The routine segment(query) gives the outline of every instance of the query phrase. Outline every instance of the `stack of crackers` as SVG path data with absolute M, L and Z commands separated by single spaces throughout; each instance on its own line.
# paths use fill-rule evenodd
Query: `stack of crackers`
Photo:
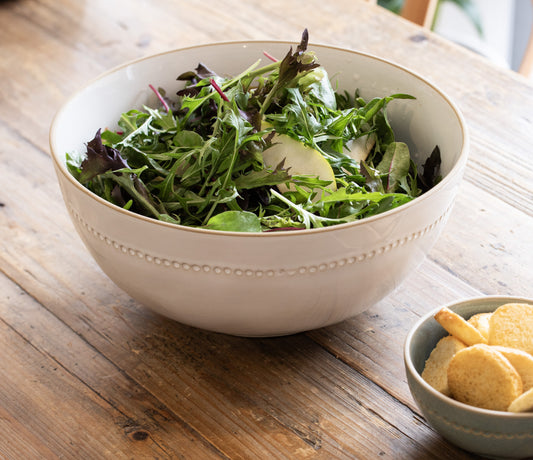
M 490 410 L 517 412 L 533 412 L 533 305 L 517 303 L 510 303 L 498 307 L 494 312 L 476 314 L 467 321 L 447 308 L 443 308 L 434 317 L 450 335 L 442 338 L 431 353 L 425 364 L 422 378 L 436 390 L 463 403 Z

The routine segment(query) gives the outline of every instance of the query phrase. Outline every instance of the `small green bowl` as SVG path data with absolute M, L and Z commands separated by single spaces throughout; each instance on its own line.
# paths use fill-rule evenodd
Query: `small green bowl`
M 421 317 L 406 337 L 404 348 L 404 361 L 408 383 L 413 397 L 428 423 L 448 441 L 468 451 L 484 457 L 495 459 L 520 459 L 533 458 L 533 412 L 519 414 L 481 409 L 461 403 L 438 392 L 423 380 L 421 375 L 426 361 L 439 339 L 448 334 L 434 318 L 435 314 L 441 307 Z M 513 297 L 487 296 L 487 297 L 467 299 L 447 305 L 446 307 L 467 319 L 478 313 L 491 312 L 505 303 L 524 303 L 533 304 L 533 299 Z

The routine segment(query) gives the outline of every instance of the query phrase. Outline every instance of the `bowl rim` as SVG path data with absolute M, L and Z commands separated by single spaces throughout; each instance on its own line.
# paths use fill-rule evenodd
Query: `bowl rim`
M 421 387 L 434 398 L 438 399 L 441 403 L 446 404 L 460 411 L 466 411 L 481 416 L 485 416 L 498 417 L 503 419 L 522 420 L 533 421 L 533 412 L 519 413 L 492 410 L 480 408 L 463 403 L 445 395 L 435 389 L 424 380 L 416 369 L 411 358 L 410 347 L 413 338 L 423 324 L 429 320 L 442 308 L 450 308 L 453 312 L 455 308 L 470 305 L 474 303 L 490 302 L 503 304 L 508 303 L 528 303 L 533 305 L 533 298 L 514 296 L 488 295 L 490 296 L 485 296 L 465 297 L 434 309 L 428 312 L 418 319 L 416 323 L 412 326 L 405 339 L 403 352 L 406 371 L 412 376 L 420 387 Z
M 438 93 L 451 108 L 458 120 L 462 135 L 462 147 L 457 160 L 448 173 L 441 181 L 428 191 L 405 204 L 380 214 L 354 221 L 320 228 L 263 232 L 243 232 L 215 230 L 192 227 L 162 221 L 127 210 L 107 201 L 89 190 L 76 180 L 68 170 L 64 161 L 59 160 L 60 153 L 53 148 L 56 142 L 58 126 L 58 121 L 62 114 L 67 108 L 80 94 L 99 81 L 123 69 L 144 61 L 187 50 L 210 48 L 221 46 L 235 46 L 268 44 L 294 46 L 296 42 L 284 40 L 238 40 L 234 41 L 219 41 L 171 49 L 126 61 L 101 73 L 87 82 L 66 98 L 52 119 L 49 131 L 49 146 L 52 159 L 57 171 L 73 186 L 87 196 L 116 212 L 121 213 L 131 218 L 164 227 L 184 231 L 205 234 L 233 237 L 258 238 L 295 237 L 327 232 L 336 231 L 353 227 L 358 227 L 367 223 L 379 221 L 425 201 L 435 194 L 456 176 L 462 173 L 467 160 L 470 144 L 470 137 L 464 117 L 455 103 L 448 97 L 446 93 L 433 83 L 409 68 L 373 54 L 333 45 L 310 42 L 307 49 L 329 49 L 346 52 L 379 61 L 396 68 L 411 75 Z

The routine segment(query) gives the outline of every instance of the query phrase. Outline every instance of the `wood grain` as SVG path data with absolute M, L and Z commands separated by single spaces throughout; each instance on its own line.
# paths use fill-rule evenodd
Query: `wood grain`
M 462 297 L 489 294 L 507 294 L 533 297 L 533 190 L 531 168 L 533 137 L 533 88 L 525 78 L 489 63 L 485 59 L 389 13 L 371 2 L 345 1 L 270 2 L 223 0 L 218 2 L 118 0 L 83 2 L 60 0 L 0 0 L 0 179 L 0 348 L 0 459 L 104 458 L 222 458 L 459 459 L 474 458 L 446 442 L 425 423 L 409 393 L 403 368 L 402 347 L 406 332 L 424 312 Z M 443 89 L 460 106 L 471 135 L 471 154 L 457 201 L 442 235 L 424 263 L 391 295 L 364 313 L 341 324 L 303 334 L 274 339 L 243 339 L 189 328 L 151 313 L 117 288 L 94 263 L 75 232 L 60 195 L 48 151 L 48 129 L 55 112 L 70 95 L 100 73 L 123 62 L 170 49 L 215 41 L 258 39 L 297 40 L 306 26 L 313 42 L 351 48 L 383 56 L 419 72 Z

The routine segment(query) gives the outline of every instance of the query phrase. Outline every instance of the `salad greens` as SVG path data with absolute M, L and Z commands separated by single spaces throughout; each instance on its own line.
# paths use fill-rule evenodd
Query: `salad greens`
M 320 66 L 313 52 L 307 50 L 308 34 L 304 31 L 300 44 L 282 59 L 261 67 L 259 60 L 238 75 L 230 78 L 219 76 L 203 64 L 177 77 L 186 84 L 173 98 L 167 97 L 163 89 L 154 90 L 162 104 L 157 108 L 132 109 L 120 116 L 117 131 L 99 129 L 83 154 L 67 153 L 67 166 L 76 179 L 94 193 L 125 209 L 171 223 L 217 230 L 253 232 L 323 227 L 357 220 L 384 212 L 408 202 L 434 186 L 439 179 L 440 154 L 437 146 L 419 174 L 406 144 L 396 141 L 387 117 L 387 105 L 396 99 L 411 99 L 409 95 L 397 94 L 365 101 L 356 91 L 352 94 L 335 92 L 324 68 Z M 279 164 L 267 166 L 262 153 L 287 136 L 309 147 L 306 151 L 323 156 L 334 174 L 334 181 L 292 170 L 290 150 Z M 350 146 L 359 140 L 371 146 L 362 159 L 351 155 Z

